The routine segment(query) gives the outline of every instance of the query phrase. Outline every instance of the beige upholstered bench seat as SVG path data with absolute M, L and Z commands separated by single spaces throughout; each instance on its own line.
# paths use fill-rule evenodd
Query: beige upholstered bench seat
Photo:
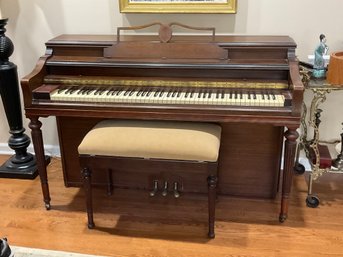
M 96 125 L 84 138 L 78 149 L 80 154 L 108 156 L 149 158 L 179 160 L 183 160 L 204 161 L 213 162 L 217 161 L 220 143 L 221 128 L 218 124 L 205 123 L 183 122 L 157 121 L 114 120 L 104 120 Z
M 161 161 L 169 163 L 175 163 L 181 161 L 192 163 L 203 166 L 207 173 L 207 179 L 203 181 L 208 185 L 208 235 L 211 239 L 215 237 L 215 207 L 218 167 L 218 160 L 221 132 L 221 128 L 218 124 L 195 122 L 159 121 L 111 120 L 105 120 L 100 122 L 86 134 L 78 148 L 80 164 L 84 187 L 86 194 L 86 203 L 89 229 L 94 227 L 92 197 L 92 172 L 103 172 L 104 169 L 100 169 L 99 166 L 107 168 L 108 174 L 108 192 L 112 195 L 112 168 L 115 166 L 118 159 L 131 159 L 144 158 L 144 161 Z M 157 183 L 153 190 L 159 190 Z M 167 172 L 173 173 L 173 169 Z M 167 184 L 171 182 L 163 181 Z

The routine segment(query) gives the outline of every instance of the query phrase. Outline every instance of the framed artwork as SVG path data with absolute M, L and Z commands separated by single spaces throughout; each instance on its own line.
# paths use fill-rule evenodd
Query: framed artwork
M 237 0 L 119 0 L 120 8 L 120 12 L 125 13 L 236 13 L 236 5 Z

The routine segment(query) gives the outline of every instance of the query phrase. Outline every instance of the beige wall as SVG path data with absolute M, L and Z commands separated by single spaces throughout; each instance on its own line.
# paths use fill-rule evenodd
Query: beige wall
M 10 60 L 18 65 L 19 78 L 26 75 L 33 69 L 37 60 L 45 51 L 44 43 L 51 38 L 60 34 L 68 33 L 83 34 L 114 34 L 116 26 L 136 25 L 143 24 L 158 20 L 165 22 L 177 21 L 194 26 L 215 26 L 218 34 L 251 34 L 264 35 L 273 34 L 290 35 L 298 44 L 297 54 L 300 60 L 306 60 L 308 54 L 312 54 L 313 50 L 319 41 L 318 37 L 320 33 L 326 34 L 329 51 L 343 50 L 343 36 L 342 32 L 343 20 L 343 0 L 332 0 L 328 1 L 318 0 L 238 0 L 238 10 L 236 14 L 123 14 L 119 12 L 118 0 L 0 0 L 0 4 L 2 17 L 10 18 L 7 28 L 7 36 L 11 38 L 15 46 L 15 51 Z M 338 139 L 342 129 L 340 124 L 343 120 L 343 115 L 341 110 L 343 106 L 343 92 L 329 95 L 329 100 L 323 106 L 325 113 L 321 134 L 325 140 Z M 42 119 L 45 144 L 58 145 L 54 118 Z M 0 128 L 0 144 L 8 142 L 8 127 L 3 109 L 1 104 L 0 109 Z

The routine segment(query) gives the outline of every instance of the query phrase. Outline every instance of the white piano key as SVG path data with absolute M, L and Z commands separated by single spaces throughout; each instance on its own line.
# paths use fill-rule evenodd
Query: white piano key
M 164 104 L 173 105 L 177 104 L 194 105 L 206 105 L 243 106 L 280 107 L 284 107 L 285 97 L 281 94 L 275 94 L 273 91 L 256 93 L 253 90 L 245 92 L 236 89 L 231 91 L 226 89 L 190 89 L 172 88 L 168 89 L 156 88 L 144 88 L 116 87 L 100 88 L 96 86 L 85 86 L 78 88 L 74 85 L 55 90 L 50 93 L 50 99 L 54 101 L 62 101 L 73 102 L 77 101 L 86 102 L 113 103 L 134 103 L 159 104 L 157 105 Z

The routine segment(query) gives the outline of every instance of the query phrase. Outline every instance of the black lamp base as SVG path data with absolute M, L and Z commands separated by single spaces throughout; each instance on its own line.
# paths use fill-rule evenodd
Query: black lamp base
M 28 154 L 28 155 L 33 158 L 29 158 L 32 160 L 27 161 L 24 163 L 19 163 L 15 160 L 17 159 L 16 155 L 14 155 L 10 158 L 1 166 L 0 167 L 0 178 L 6 178 L 27 179 L 35 179 L 38 175 L 38 171 L 37 169 L 35 156 Z
M 5 35 L 6 29 L 5 27 L 7 23 L 8 19 L 0 19 L 0 93 L 10 130 L 8 131 L 11 135 L 8 142 L 9 147 L 15 151 L 15 155 L 5 162 L 0 168 L 0 177 L 4 178 L 33 179 L 37 177 L 38 173 L 35 156 L 31 154 L 27 153 L 27 148 L 30 144 L 30 138 L 24 133 L 25 129 L 23 128 L 22 119 L 21 108 L 17 70 L 17 66 L 8 60 L 14 50 L 13 42 Z
M 22 162 L 18 163 L 18 158 L 15 154 L 2 165 L 0 167 L 0 178 L 4 178 L 25 179 L 34 179 L 39 175 L 37 166 L 36 165 L 36 160 L 35 156 L 29 153 L 27 153 L 27 155 L 25 159 L 25 162 Z M 45 155 L 45 165 L 48 166 L 51 161 L 51 157 L 47 155 Z

